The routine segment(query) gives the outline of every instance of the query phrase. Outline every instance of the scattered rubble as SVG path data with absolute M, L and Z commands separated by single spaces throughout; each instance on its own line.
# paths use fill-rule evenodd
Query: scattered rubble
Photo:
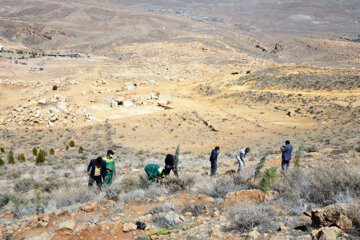
M 44 125 L 48 126 L 63 124 L 74 123 L 79 121 L 83 121 L 90 122 L 96 119 L 89 114 L 85 108 L 80 107 L 74 103 L 68 102 L 68 99 L 64 96 L 54 94 L 52 98 L 45 98 L 35 101 L 37 102 L 29 100 L 26 104 L 16 106 L 11 109 L 0 115 L 0 124 L 3 125 L 15 124 L 18 125 Z

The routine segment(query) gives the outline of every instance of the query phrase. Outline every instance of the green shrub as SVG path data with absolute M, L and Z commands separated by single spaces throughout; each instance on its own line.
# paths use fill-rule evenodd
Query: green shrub
M 294 166 L 296 167 L 300 167 L 300 159 L 303 151 L 304 145 L 303 143 L 302 143 L 297 150 L 295 156 L 295 162 Z
M 264 166 L 267 156 L 268 156 L 268 152 L 266 152 L 260 160 L 260 161 L 257 165 L 255 169 L 255 178 L 260 178 L 261 176 L 261 170 Z
M 69 146 L 67 144 L 66 149 L 67 150 L 69 150 Z
M 75 143 L 72 139 L 72 141 L 70 141 L 69 146 L 71 147 L 75 147 Z
M 84 150 L 82 146 L 80 146 L 78 150 L 78 153 L 81 154 L 82 154 Z
M 4 197 L 0 199 L 0 208 L 1 208 L 8 204 L 10 201 L 13 202 L 14 205 L 16 209 L 19 209 L 19 204 L 20 206 L 19 202 L 15 196 L 7 195 L 5 196 Z
M 35 146 L 32 151 L 33 155 L 33 156 L 37 156 L 38 154 L 37 148 Z
M 11 150 L 10 150 L 7 156 L 8 164 L 15 164 L 15 160 L 13 151 Z
M 36 165 L 44 163 L 46 159 L 47 153 L 46 151 L 42 150 L 40 150 L 37 156 L 35 161 Z
M 51 155 L 55 155 L 55 151 L 52 147 L 49 151 L 50 156 Z
M 271 189 L 272 184 L 273 184 L 276 179 L 277 176 L 276 169 L 274 166 L 273 168 L 269 168 L 265 170 L 265 173 L 263 179 L 262 177 L 261 185 L 261 189 L 264 193 L 268 193 Z
M 18 155 L 17 160 L 20 162 L 25 162 L 26 160 L 25 156 L 22 152 L 22 154 Z
M 0 166 L 6 165 L 5 164 L 5 163 L 0 157 Z
M 6 152 L 5 151 L 5 150 L 2 146 L 0 149 L 1 154 L 2 153 Z

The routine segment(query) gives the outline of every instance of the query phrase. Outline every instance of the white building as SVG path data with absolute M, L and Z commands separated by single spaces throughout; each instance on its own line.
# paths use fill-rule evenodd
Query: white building
M 1 44 L 0 46 L 0 51 L 4 50 L 3 49 L 3 46 Z

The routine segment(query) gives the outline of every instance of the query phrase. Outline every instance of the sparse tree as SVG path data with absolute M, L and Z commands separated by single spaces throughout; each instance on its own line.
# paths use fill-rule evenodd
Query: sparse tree
M 265 170 L 264 177 L 262 178 L 261 185 L 261 189 L 264 193 L 268 193 L 271 189 L 271 187 L 273 183 L 276 179 L 277 176 L 276 169 L 274 166 L 273 168 L 269 168 Z
M 22 154 L 18 155 L 17 160 L 20 162 L 25 162 L 26 160 L 25 156 L 22 152 Z
M 67 150 L 69 150 L 69 146 L 67 144 L 66 149 Z
M 176 168 L 177 173 L 178 171 L 179 158 L 180 154 L 180 144 L 179 144 L 176 149 L 174 157 L 175 158 L 174 160 L 175 162 L 174 161 Z
M 38 154 L 37 148 L 35 146 L 32 151 L 33 155 L 33 156 L 37 156 Z
M 1 153 L 5 153 L 5 149 L 2 147 L 1 146 L 0 151 Z
M 84 150 L 82 146 L 80 146 L 78 150 L 78 153 L 81 154 L 85 151 Z
M 47 153 L 46 151 L 42 150 L 40 150 L 36 158 L 35 163 L 36 165 L 44 163 L 46 159 Z
M 71 147 L 75 147 L 75 143 L 72 139 L 72 141 L 70 141 L 69 146 Z
M 301 158 L 304 146 L 304 143 L 302 143 L 297 150 L 295 156 L 295 162 L 294 166 L 296 167 L 300 167 L 300 158 Z
M 51 155 L 54 155 L 55 153 L 55 151 L 52 147 L 49 151 L 50 156 Z
M 13 151 L 11 150 L 10 150 L 7 156 L 8 164 L 15 164 L 15 160 Z
M 5 164 L 5 163 L 0 157 L 0 166 L 6 165 Z
M 264 166 L 267 156 L 268 156 L 268 152 L 266 152 L 260 160 L 260 161 L 257 165 L 255 169 L 255 178 L 260 178 L 261 176 L 261 170 Z

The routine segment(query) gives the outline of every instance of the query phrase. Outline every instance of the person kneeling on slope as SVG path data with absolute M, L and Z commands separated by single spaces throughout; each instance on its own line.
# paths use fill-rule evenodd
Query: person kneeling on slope
M 148 179 L 154 182 L 157 180 L 161 180 L 163 177 L 164 172 L 164 168 L 159 165 L 155 164 L 149 164 L 147 165 L 146 165 L 144 169 L 145 169 L 146 174 L 148 175 Z

